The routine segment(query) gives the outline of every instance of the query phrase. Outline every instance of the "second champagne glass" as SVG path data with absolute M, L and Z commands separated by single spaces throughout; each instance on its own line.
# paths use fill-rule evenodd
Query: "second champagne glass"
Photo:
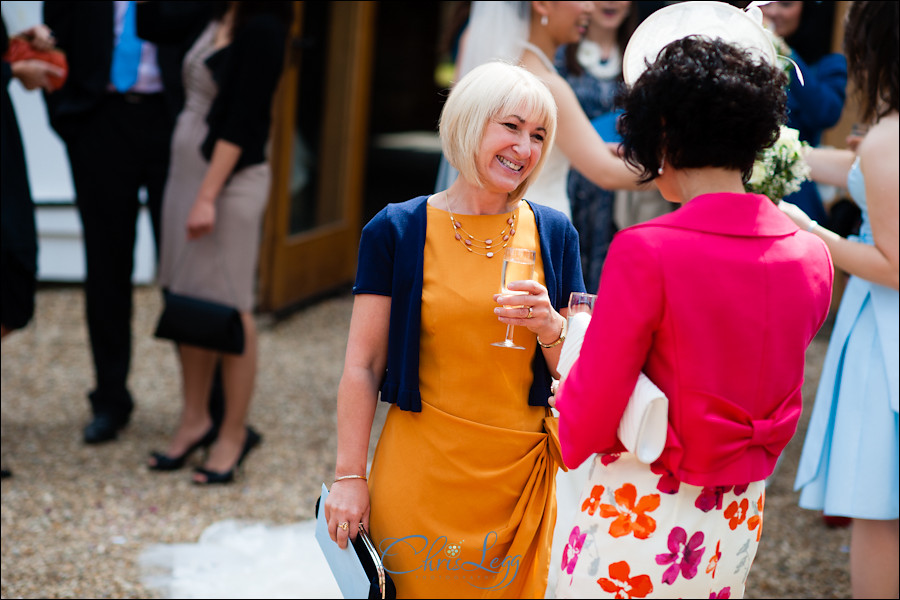
M 583 313 L 592 314 L 597 295 L 585 292 L 571 292 L 568 307 L 568 317 L 570 321 L 574 314 Z
M 508 290 L 508 284 L 513 281 L 530 280 L 534 278 L 535 251 L 522 248 L 509 247 L 505 250 L 501 276 L 501 293 L 507 295 L 528 295 L 525 291 Z M 516 345 L 513 340 L 513 325 L 508 325 L 505 340 L 491 344 L 495 346 L 518 349 L 526 349 L 522 346 Z M 506 305 L 506 308 L 515 308 L 520 306 Z

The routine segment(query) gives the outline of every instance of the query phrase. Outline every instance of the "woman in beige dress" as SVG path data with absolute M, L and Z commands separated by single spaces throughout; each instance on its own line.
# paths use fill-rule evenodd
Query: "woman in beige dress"
M 173 470 L 183 466 L 190 453 L 202 447 L 210 450 L 204 465 L 194 470 L 193 481 L 201 485 L 233 482 L 236 469 L 262 438 L 246 424 L 257 368 L 257 336 L 253 317 L 255 276 L 262 218 L 267 203 L 271 176 L 265 152 L 271 119 L 271 105 L 281 72 L 291 7 L 287 2 L 223 2 L 219 16 L 210 21 L 185 58 L 183 66 L 186 100 L 173 136 L 171 165 L 163 202 L 160 285 L 171 292 L 235 306 L 241 312 L 246 344 L 242 354 L 226 354 L 184 344 L 179 345 L 184 401 L 180 424 L 165 453 L 153 452 L 149 462 L 151 470 Z M 214 426 L 208 410 L 208 399 L 216 363 L 221 359 L 226 411 L 219 429 Z

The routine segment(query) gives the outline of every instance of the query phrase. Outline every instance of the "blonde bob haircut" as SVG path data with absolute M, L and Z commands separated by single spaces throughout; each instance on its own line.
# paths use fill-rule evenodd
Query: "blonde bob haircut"
M 557 106 L 549 88 L 539 79 L 524 68 L 502 61 L 491 61 L 473 69 L 454 85 L 442 110 L 439 127 L 442 150 L 446 159 L 467 180 L 483 187 L 484 182 L 477 169 L 477 158 L 487 124 L 498 117 L 515 114 L 542 123 L 546 130 L 540 159 L 532 171 L 509 196 L 510 201 L 521 200 L 531 182 L 535 180 L 551 151 L 557 127 Z

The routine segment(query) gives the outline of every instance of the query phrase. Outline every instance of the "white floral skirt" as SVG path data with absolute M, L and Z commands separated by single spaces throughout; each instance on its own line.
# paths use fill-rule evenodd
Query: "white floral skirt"
M 757 550 L 762 528 L 765 482 L 760 481 L 738 486 L 700 487 L 682 483 L 665 470 L 642 464 L 631 452 L 596 456 L 573 523 L 568 526 L 568 542 L 563 551 L 561 564 L 550 565 L 557 571 L 556 598 L 741 598 L 749 571 Z

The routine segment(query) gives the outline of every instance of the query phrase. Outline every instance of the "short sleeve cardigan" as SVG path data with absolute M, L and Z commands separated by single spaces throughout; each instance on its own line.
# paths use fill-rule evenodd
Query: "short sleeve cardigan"
M 421 411 L 421 398 L 419 388 L 419 356 L 420 316 L 423 281 L 424 253 L 427 219 L 427 196 L 421 196 L 405 202 L 386 205 L 364 228 L 361 237 L 356 281 L 353 294 L 377 294 L 391 297 L 387 366 L 381 385 L 381 400 L 397 404 L 400 409 L 417 412 Z M 577 231 L 563 213 L 547 207 L 528 202 L 535 215 L 546 284 L 551 302 L 557 310 L 566 306 L 571 291 L 585 291 L 582 274 Z M 533 381 L 527 403 L 532 406 L 546 406 L 550 392 L 551 376 L 539 346 L 532 361 Z

